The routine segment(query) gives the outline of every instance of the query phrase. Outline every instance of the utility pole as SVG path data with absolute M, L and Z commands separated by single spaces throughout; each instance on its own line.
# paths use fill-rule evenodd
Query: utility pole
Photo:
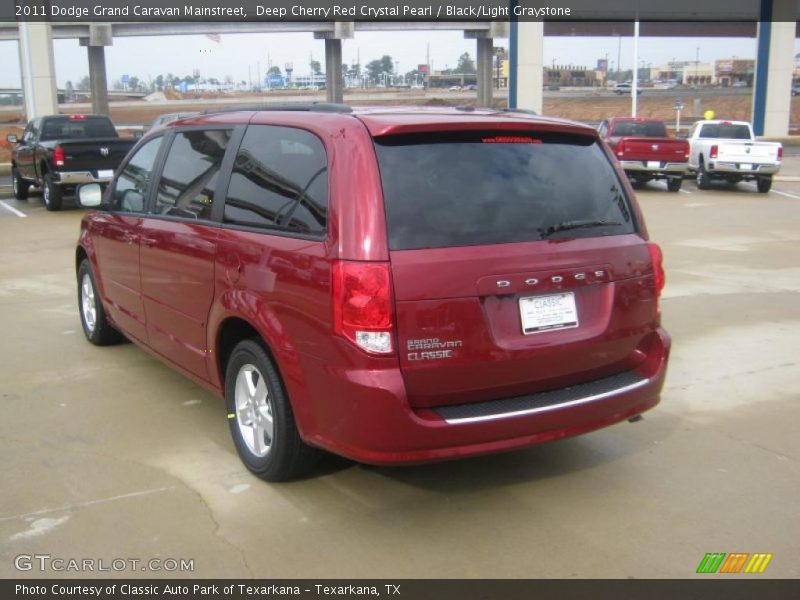
M 618 34 L 618 51 L 617 64 L 616 81 L 620 83 L 621 65 L 621 34 Z

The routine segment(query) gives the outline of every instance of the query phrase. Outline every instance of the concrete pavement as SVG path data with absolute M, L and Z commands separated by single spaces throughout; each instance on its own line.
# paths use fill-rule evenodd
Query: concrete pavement
M 673 355 L 662 403 L 638 424 L 623 423 L 591 434 L 509 454 L 403 469 L 366 467 L 335 458 L 325 460 L 313 478 L 274 486 L 252 477 L 241 465 L 230 440 L 223 403 L 130 344 L 98 349 L 83 340 L 76 307 L 73 252 L 82 210 L 46 213 L 38 196 L 24 203 L 4 198 L 0 211 L 0 411 L 0 456 L 4 457 L 0 504 L 0 577 L 80 576 L 87 574 L 15 570 L 13 560 L 20 554 L 44 553 L 63 558 L 192 558 L 197 577 L 691 577 L 706 552 L 769 552 L 775 555 L 763 577 L 798 577 L 800 470 L 800 358 L 800 230 L 800 182 L 779 183 L 768 196 L 745 184 L 702 192 L 686 181 L 683 193 L 668 194 L 660 182 L 638 191 L 651 235 L 664 249 L 668 281 L 662 303 L 664 322 L 674 339 Z M 121 571 L 120 576 L 159 576 L 165 572 Z

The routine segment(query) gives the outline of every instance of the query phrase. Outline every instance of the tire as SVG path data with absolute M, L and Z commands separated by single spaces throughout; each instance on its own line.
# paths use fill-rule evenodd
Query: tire
M 706 190 L 710 188 L 710 178 L 708 174 L 705 169 L 704 164 L 701 159 L 699 164 L 696 176 L 696 182 L 698 189 L 702 190 Z
M 61 210 L 63 198 L 63 190 L 57 185 L 56 185 L 52 177 L 49 173 L 46 173 L 43 178 L 43 186 L 42 193 L 45 206 L 48 211 L 57 211 Z
M 757 178 L 757 188 L 759 193 L 767 193 L 770 191 L 772 183 L 772 177 L 770 176 L 768 177 L 761 177 Z
M 94 345 L 101 346 L 109 345 L 121 342 L 125 339 L 109 322 L 105 313 L 103 305 L 98 292 L 94 275 L 89 260 L 84 258 L 77 271 L 78 293 L 78 303 L 82 329 L 88 341 Z
M 682 183 L 682 178 L 678 177 L 674 178 L 667 178 L 667 188 L 669 192 L 677 192 L 681 189 Z
M 30 183 L 21 178 L 16 168 L 17 167 L 12 167 L 12 173 L 11 171 L 13 193 L 16 200 L 27 200 L 29 196 Z
M 240 458 L 250 472 L 265 480 L 275 482 L 298 478 L 310 471 L 316 461 L 318 451 L 303 442 L 298 432 L 289 400 L 275 365 L 261 344 L 254 340 L 246 340 L 239 343 L 232 352 L 226 368 L 225 383 L 225 395 L 229 424 L 233 440 Z

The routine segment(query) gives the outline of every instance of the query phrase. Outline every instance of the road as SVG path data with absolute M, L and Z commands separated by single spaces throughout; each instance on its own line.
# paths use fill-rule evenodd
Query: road
M 46 213 L 38 196 L 24 203 L 6 199 L 0 209 L 0 303 L 2 407 L 0 454 L 4 459 L 0 503 L 0 578 L 42 576 L 38 571 L 16 572 L 12 559 L 22 553 L 110 560 L 117 557 L 194 559 L 194 577 L 592 577 L 691 578 L 706 552 L 769 552 L 775 555 L 763 577 L 799 578 L 800 484 L 800 370 L 797 356 L 800 317 L 800 183 L 786 181 L 764 196 L 746 184 L 700 192 L 688 181 L 682 193 L 668 194 L 660 182 L 638 192 L 652 237 L 663 245 L 668 281 L 662 303 L 664 324 L 673 336 L 673 355 L 661 404 L 637 424 L 623 423 L 588 435 L 509 454 L 410 468 L 375 468 L 329 457 L 311 479 L 273 486 L 250 476 L 235 455 L 222 402 L 132 345 L 96 349 L 83 339 L 76 309 L 73 252 L 82 210 Z M 789 172 L 800 175 L 800 158 L 787 160 Z M 160 575 L 137 570 L 120 573 L 127 576 Z

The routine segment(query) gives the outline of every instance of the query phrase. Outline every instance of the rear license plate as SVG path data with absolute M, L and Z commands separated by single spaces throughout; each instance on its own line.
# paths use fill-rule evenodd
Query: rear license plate
M 646 166 L 651 169 L 656 169 L 661 167 L 661 163 L 658 161 L 647 161 Z
M 114 170 L 99 170 L 98 173 L 98 178 L 112 178 L 114 174 Z
M 523 334 L 527 335 L 552 330 L 578 327 L 578 318 L 574 292 L 566 292 L 552 295 L 526 297 L 520 298 L 519 304 Z
M 753 166 L 752 164 L 748 163 L 741 163 L 740 166 L 741 170 L 752 170 Z

